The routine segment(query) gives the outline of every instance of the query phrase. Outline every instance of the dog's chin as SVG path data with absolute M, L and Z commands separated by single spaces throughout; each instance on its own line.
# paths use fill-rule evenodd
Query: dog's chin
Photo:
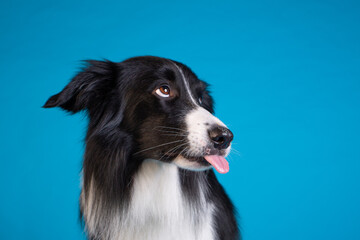
M 212 167 L 210 163 L 209 163 L 202 157 L 198 157 L 186 158 L 181 155 L 179 155 L 171 162 L 174 164 L 179 167 L 183 169 L 194 171 L 202 171 L 210 169 Z

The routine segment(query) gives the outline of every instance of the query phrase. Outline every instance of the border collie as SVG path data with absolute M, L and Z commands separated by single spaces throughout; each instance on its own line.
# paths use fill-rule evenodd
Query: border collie
M 213 167 L 220 173 L 226 173 L 230 168 L 225 158 L 229 153 L 233 136 L 230 130 L 214 115 L 213 102 L 205 82 L 200 80 L 187 66 L 176 61 L 158 57 L 146 56 L 131 58 L 119 63 L 108 61 L 89 60 L 81 72 L 77 74 L 61 92 L 49 98 L 44 108 L 59 107 L 72 113 L 86 111 L 89 119 L 83 165 L 82 191 L 80 197 L 80 212 L 89 239 L 95 240 L 101 239 L 112 240 L 129 239 L 150 240 L 166 239 L 191 240 L 240 239 L 234 207 L 214 174 Z

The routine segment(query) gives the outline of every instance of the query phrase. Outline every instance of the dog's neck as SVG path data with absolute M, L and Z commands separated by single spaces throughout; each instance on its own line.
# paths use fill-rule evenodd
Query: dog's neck
M 212 220 L 212 205 L 205 200 L 205 186 L 199 189 L 199 199 L 195 202 L 191 199 L 186 198 L 184 194 L 178 167 L 172 164 L 164 163 L 154 160 L 145 160 L 135 176 L 132 191 L 132 195 L 129 209 L 127 213 L 127 222 L 123 229 L 131 229 L 132 226 L 136 226 L 135 231 L 127 231 L 130 239 L 213 239 Z
M 111 213 L 107 212 L 107 216 L 94 216 L 94 214 L 103 214 L 103 210 L 98 209 L 97 213 L 84 210 L 91 216 L 88 220 L 94 219 L 95 221 L 93 226 L 87 226 L 88 230 L 96 236 L 100 233 L 104 236 L 112 237 L 108 239 L 205 239 L 213 239 L 214 234 L 212 217 L 214 208 L 206 199 L 206 185 L 199 178 L 204 178 L 202 173 L 184 172 L 174 165 L 154 160 L 145 160 L 141 165 L 137 172 L 133 177 L 131 193 L 129 204 L 125 207 Z M 191 196 L 186 191 L 188 183 L 180 181 L 185 178 L 184 173 L 188 174 L 186 180 L 191 175 L 196 174 L 196 181 L 189 184 L 197 184 L 192 187 L 198 191 L 192 191 L 195 196 Z M 96 223 L 95 219 L 103 219 L 105 223 Z M 109 231 L 117 228 L 117 232 L 111 232 Z M 86 201 L 91 201 L 90 195 Z M 99 229 L 99 224 L 102 229 Z

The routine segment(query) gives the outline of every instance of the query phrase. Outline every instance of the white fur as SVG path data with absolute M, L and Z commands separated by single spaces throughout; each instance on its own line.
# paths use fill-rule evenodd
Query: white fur
M 133 191 L 131 197 L 130 206 L 122 211 L 115 209 L 110 218 L 105 221 L 108 226 L 99 239 L 126 240 L 210 240 L 214 239 L 213 218 L 213 214 L 214 208 L 212 204 L 206 202 L 204 189 L 201 189 L 199 205 L 192 205 L 183 197 L 179 180 L 179 176 L 178 167 L 173 164 L 165 163 L 155 160 L 145 160 L 140 168 L 139 172 L 135 176 L 133 184 Z M 91 228 L 95 226 L 90 216 L 94 215 L 89 208 L 86 208 L 85 215 L 89 217 L 87 227 L 90 233 L 93 232 Z M 90 191 L 90 195 L 87 203 L 91 205 L 94 192 Z
M 180 73 L 182 77 L 182 79 L 184 83 L 186 90 L 191 100 L 195 105 L 196 106 L 198 106 L 199 105 L 197 101 L 195 101 L 195 100 L 191 93 L 188 81 L 186 79 L 183 72 L 180 67 L 176 64 L 174 63 L 176 67 Z

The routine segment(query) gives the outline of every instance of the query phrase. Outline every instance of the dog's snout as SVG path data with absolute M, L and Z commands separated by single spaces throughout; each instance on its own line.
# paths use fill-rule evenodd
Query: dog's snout
M 220 126 L 215 126 L 217 127 L 214 127 L 208 131 L 209 135 L 210 138 L 213 143 L 215 148 L 219 150 L 224 149 L 226 149 L 230 144 L 233 139 L 233 134 L 228 128 Z

